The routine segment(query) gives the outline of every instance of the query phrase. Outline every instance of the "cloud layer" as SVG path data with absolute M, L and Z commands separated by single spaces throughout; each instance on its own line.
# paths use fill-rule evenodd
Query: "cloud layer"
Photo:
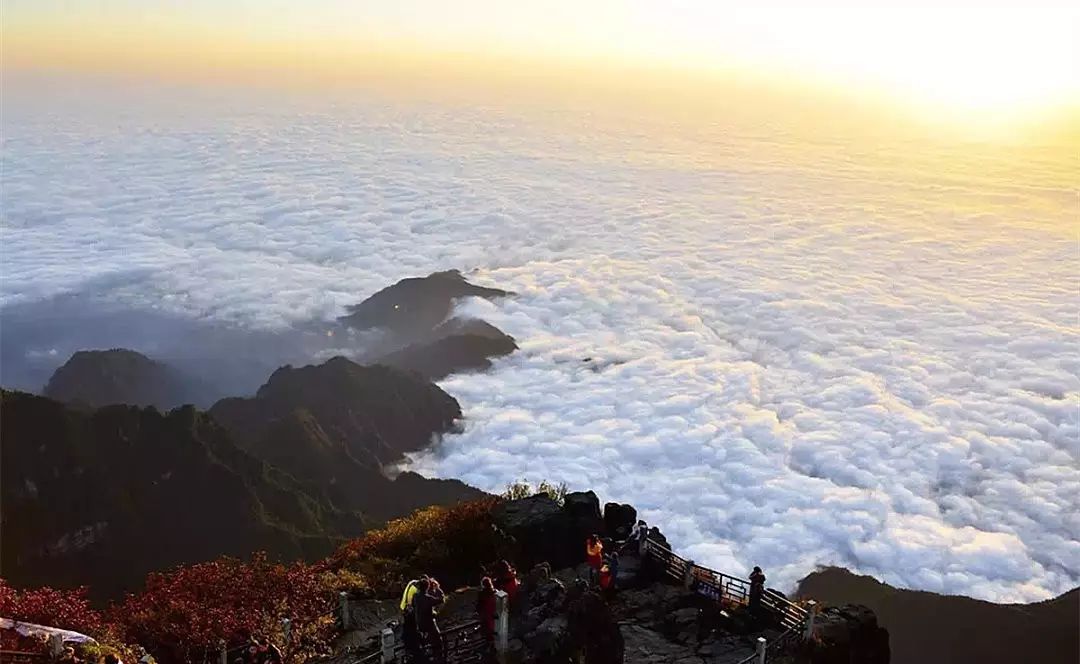
M 706 126 L 572 114 L 516 115 L 505 111 L 367 99 L 335 104 L 231 97 L 124 98 L 41 109 L 18 95 L 5 111 L 1 278 L 4 322 L 44 325 L 46 304 L 65 299 L 270 336 L 306 321 L 326 319 L 393 280 L 449 267 L 474 271 L 470 278 L 519 293 L 512 301 L 463 305 L 516 337 L 523 348 L 487 374 L 452 377 L 443 384 L 465 408 L 467 429 L 414 462 L 420 470 L 496 489 L 518 477 L 559 480 L 637 505 L 691 558 L 734 573 L 760 564 L 777 585 L 787 587 L 818 564 L 841 564 L 898 585 L 1005 601 L 1042 599 L 1080 583 L 1080 310 L 1072 213 L 1076 184 L 1068 158 L 1051 150 L 801 137 L 771 126 L 719 119 Z M 24 334 L 4 355 L 58 365 L 80 342 L 102 347 L 110 333 L 73 327 L 61 341 Z M 138 348 L 141 329 L 134 317 L 122 344 Z

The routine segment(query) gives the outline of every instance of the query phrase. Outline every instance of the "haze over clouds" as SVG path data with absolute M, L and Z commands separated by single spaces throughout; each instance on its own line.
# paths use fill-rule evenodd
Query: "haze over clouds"
M 79 347 L 121 345 L 215 362 L 257 329 L 277 361 L 326 354 L 334 342 L 293 335 L 397 279 L 449 268 L 473 270 L 470 279 L 519 293 L 509 301 L 462 305 L 516 337 L 522 348 L 488 374 L 457 376 L 442 384 L 465 408 L 466 430 L 414 462 L 422 471 L 497 490 L 516 478 L 561 480 L 637 506 L 693 559 L 736 573 L 760 564 L 779 587 L 787 587 L 818 564 L 841 564 L 902 586 L 1008 601 L 1042 599 L 1080 584 L 1080 370 L 1075 230 L 1076 161 L 1063 150 L 903 141 L 853 142 L 838 136 L 797 137 L 762 118 L 754 124 L 717 117 L 696 127 L 662 119 L 629 123 L 614 113 L 521 115 L 502 110 L 367 98 L 315 104 L 266 95 L 247 99 L 173 91 L 92 104 L 5 100 L 2 275 L 4 385 L 30 386 Z

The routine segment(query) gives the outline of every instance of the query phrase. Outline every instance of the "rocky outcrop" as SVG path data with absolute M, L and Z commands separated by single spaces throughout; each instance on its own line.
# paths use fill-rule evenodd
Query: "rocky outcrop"
M 107 350 L 89 350 L 76 352 L 66 363 L 55 371 L 43 391 L 44 395 L 68 404 L 89 408 L 118 404 L 155 407 L 163 411 L 187 403 L 199 402 L 201 388 L 196 380 L 165 364 L 151 359 L 135 351 L 123 349 Z
M 626 624 L 621 627 L 621 631 L 624 641 L 625 664 L 705 664 L 706 660 L 697 654 L 694 650 L 669 640 L 659 633 L 641 625 L 635 624 Z M 732 658 L 728 661 L 734 662 L 739 660 Z
M 753 653 L 757 636 L 764 635 L 769 639 L 778 638 L 779 632 L 766 625 L 761 625 L 739 614 L 729 615 L 707 599 L 675 585 L 656 583 L 635 589 L 627 589 L 605 596 L 590 588 L 582 578 L 587 573 L 583 567 L 560 569 L 550 576 L 541 565 L 528 575 L 527 601 L 520 612 L 512 615 L 511 627 L 517 661 L 545 664 L 565 661 L 579 657 L 580 661 L 605 663 L 614 662 L 692 662 L 704 664 L 732 664 Z M 635 559 L 629 554 L 623 558 L 629 563 Z
M 622 540 L 628 537 L 637 520 L 637 511 L 631 504 L 605 503 L 603 513 L 604 529 L 613 539 Z
M 577 592 L 568 598 L 566 614 L 567 627 L 572 651 L 582 654 L 584 664 L 622 664 L 624 657 L 624 640 L 615 617 L 608 602 L 595 591 Z
M 494 524 L 515 539 L 522 554 L 524 564 L 528 566 L 547 561 L 554 567 L 562 567 L 576 563 L 580 557 L 579 547 L 571 544 L 572 524 L 570 517 L 554 500 L 545 494 L 540 494 L 523 499 L 505 502 L 493 509 Z
M 603 536 L 607 534 L 604 529 L 604 522 L 601 515 L 598 498 L 593 491 L 571 492 L 565 495 L 563 509 L 569 518 L 572 535 L 576 541 L 583 542 L 588 536 L 595 534 Z
M 865 606 L 855 605 L 846 605 L 838 607 L 828 607 L 818 613 L 815 625 L 815 639 L 804 644 L 800 651 L 803 659 L 811 664 L 847 664 L 854 661 L 863 664 L 890 664 L 889 632 L 879 626 L 874 612 Z
M 663 582 L 654 582 L 638 588 L 621 591 L 613 602 L 617 617 L 622 623 L 640 626 L 662 637 L 673 645 L 686 649 L 687 653 L 705 661 L 728 661 L 729 656 L 738 655 L 734 662 L 753 652 L 757 636 L 764 636 L 770 640 L 777 638 L 780 633 L 769 624 L 755 619 L 745 610 L 722 610 L 715 602 L 681 587 Z

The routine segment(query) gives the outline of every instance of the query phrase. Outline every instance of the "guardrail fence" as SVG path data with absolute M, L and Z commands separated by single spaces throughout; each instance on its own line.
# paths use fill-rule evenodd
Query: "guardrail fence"
M 442 628 L 440 636 L 441 657 L 437 656 L 435 644 L 425 642 L 417 659 L 442 664 L 480 664 L 497 661 L 508 648 L 509 640 L 509 606 L 507 594 L 503 591 L 496 591 L 496 608 L 495 631 L 491 637 L 486 636 L 479 621 L 470 621 Z M 402 637 L 400 625 L 395 624 L 382 629 L 378 644 L 374 644 L 372 650 L 358 655 L 349 664 L 395 664 L 409 661 L 409 655 Z M 344 621 L 349 619 L 350 602 L 343 593 L 340 610 Z M 349 622 L 344 622 L 346 628 L 350 626 Z
M 653 562 L 662 577 L 716 602 L 724 609 L 732 609 L 750 604 L 751 585 L 748 580 L 704 567 L 680 556 L 661 543 L 646 535 L 637 540 L 641 559 Z M 484 636 L 479 622 L 471 621 L 444 629 L 441 635 L 442 657 L 437 659 L 431 644 L 425 645 L 423 655 L 429 661 L 438 661 L 442 664 L 477 664 L 498 660 L 507 651 L 509 634 L 507 594 L 497 590 L 496 628 L 493 640 Z M 738 664 L 763 664 L 779 655 L 787 644 L 798 639 L 811 637 L 814 629 L 815 603 L 811 600 L 806 608 L 792 602 L 774 590 L 764 589 L 760 599 L 761 607 L 770 613 L 783 631 L 779 637 L 768 643 L 764 636 L 757 639 L 756 652 Z M 349 664 L 386 664 L 406 662 L 406 652 L 398 628 L 388 627 L 381 632 L 379 644 L 372 644 L 372 650 L 356 656 Z M 340 593 L 339 617 L 343 629 L 348 630 L 353 622 L 348 595 Z
M 715 601 L 725 610 L 750 604 L 751 585 L 749 581 L 698 565 L 676 554 L 668 547 L 645 535 L 639 542 L 639 552 L 643 560 L 649 560 L 657 565 L 661 576 L 673 582 L 683 584 L 685 588 Z M 758 637 L 756 653 L 739 663 L 765 664 L 769 659 L 778 655 L 788 643 L 801 638 L 810 638 L 813 634 L 816 603 L 811 600 L 806 608 L 792 602 L 775 590 L 763 589 L 760 600 L 762 608 L 770 613 L 784 631 L 778 638 L 767 644 L 765 637 Z

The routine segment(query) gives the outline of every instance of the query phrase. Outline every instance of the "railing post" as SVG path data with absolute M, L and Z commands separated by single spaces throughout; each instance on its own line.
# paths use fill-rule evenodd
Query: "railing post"
M 806 623 L 806 627 L 804 635 L 805 639 L 810 640 L 814 638 L 815 622 L 815 617 L 817 610 L 817 603 L 813 600 L 809 600 L 807 609 L 808 613 Z
M 766 664 L 766 639 L 763 637 L 758 637 L 756 646 L 757 664 Z
M 344 590 L 339 593 L 339 599 L 340 617 L 343 631 L 347 631 L 350 626 L 349 603 L 348 595 Z
M 497 590 L 495 593 L 496 600 L 495 639 L 495 646 L 497 658 L 500 662 L 504 662 L 509 646 L 509 607 L 508 596 L 505 591 Z
M 694 578 L 694 560 L 686 560 L 686 567 L 684 572 L 683 583 L 685 589 L 692 589 Z
M 62 637 L 60 634 L 53 633 L 47 639 L 47 644 L 50 654 L 53 659 L 57 659 L 61 656 L 64 647 Z
M 381 658 L 382 664 L 389 664 L 395 661 L 395 653 L 396 637 L 394 631 L 388 627 L 382 630 L 380 634 Z
M 648 551 L 648 527 L 646 523 L 640 526 L 638 533 L 638 556 L 644 558 Z
M 220 639 L 219 644 L 219 648 L 220 652 L 219 657 L 219 664 L 228 664 L 227 657 L 226 641 Z

